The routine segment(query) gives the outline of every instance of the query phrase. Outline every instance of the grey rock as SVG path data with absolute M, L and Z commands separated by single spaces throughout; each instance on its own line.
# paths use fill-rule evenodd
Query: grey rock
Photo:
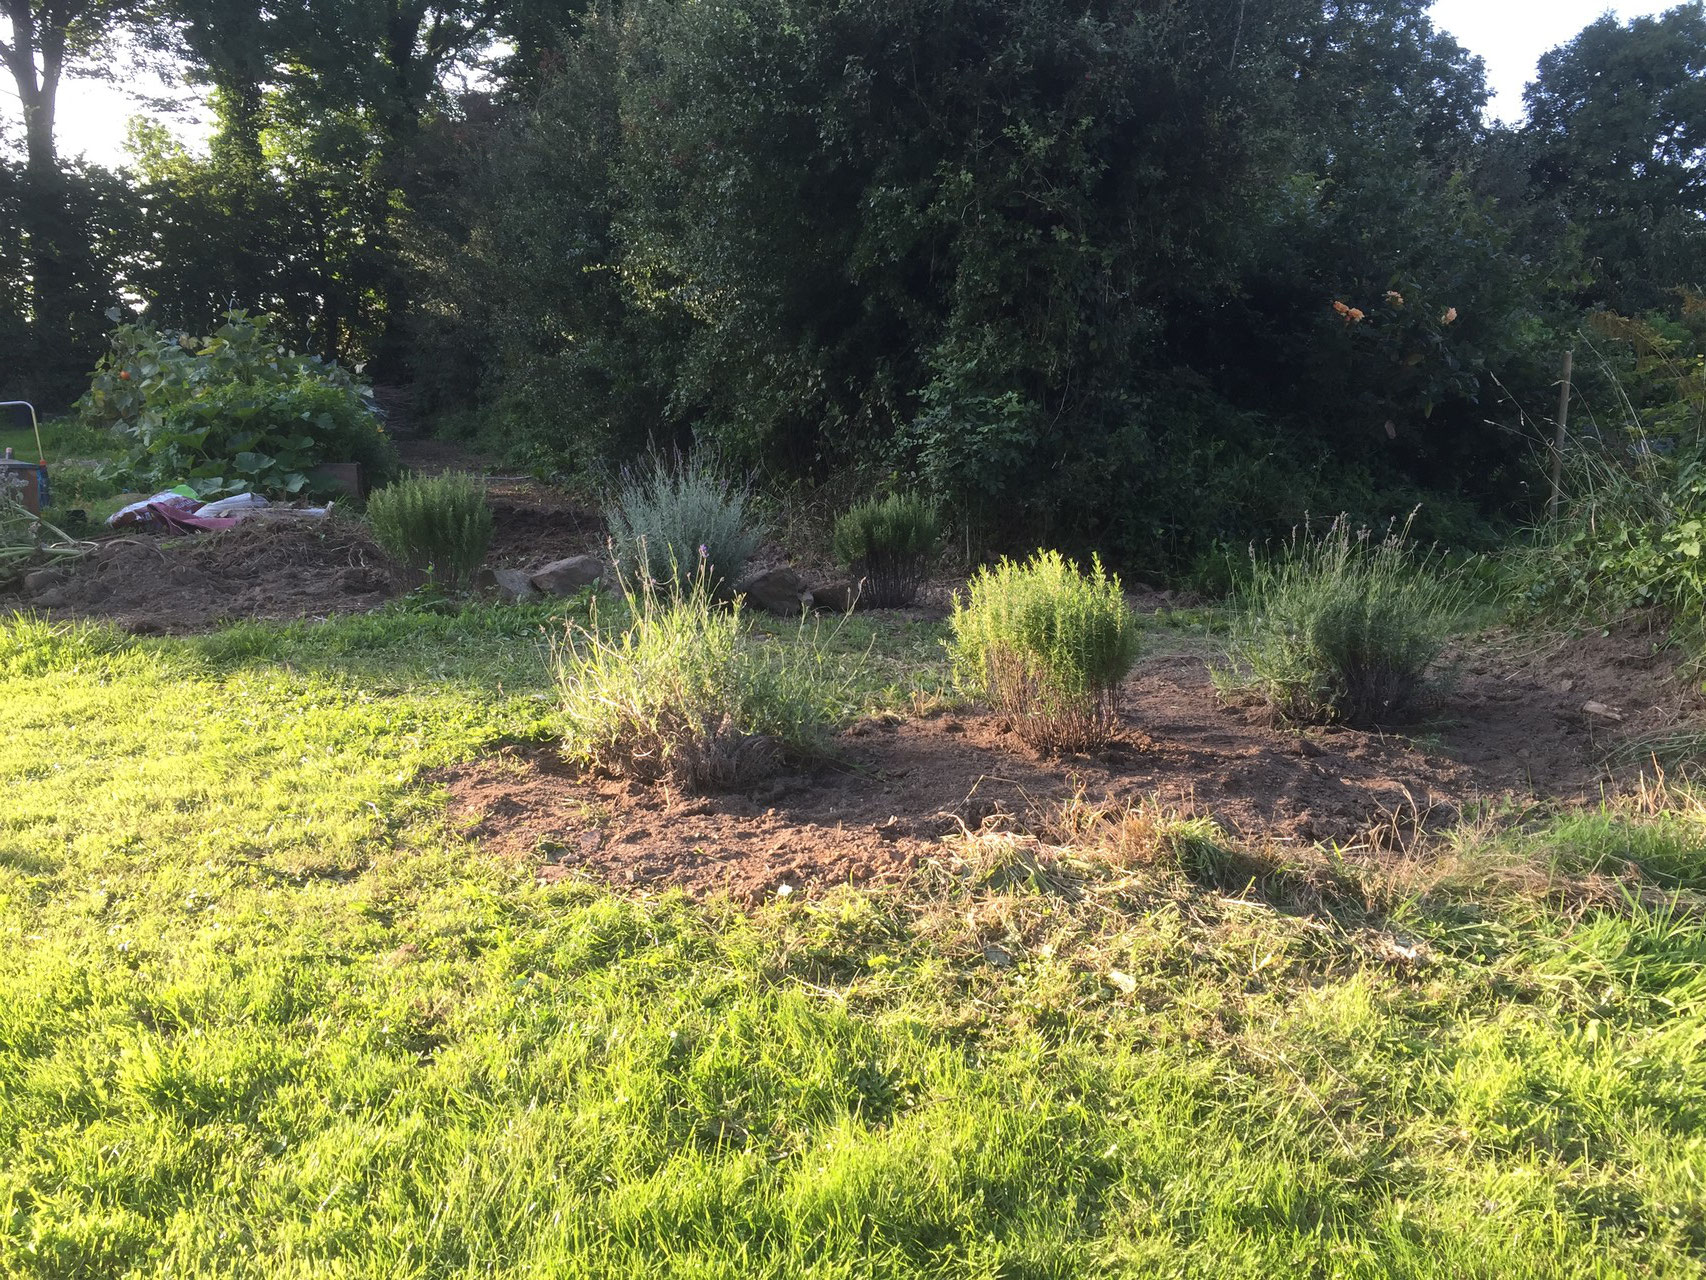
M 552 562 L 532 574 L 529 580 L 533 588 L 546 595 L 569 596 L 588 586 L 596 586 L 608 570 L 604 560 L 592 555 L 578 555 Z
M 535 598 L 538 594 L 533 586 L 528 571 L 510 568 L 500 568 L 492 570 L 492 578 L 499 597 L 504 603 L 519 603 Z
M 31 596 L 38 596 L 64 583 L 68 576 L 61 568 L 47 567 L 34 570 L 24 577 L 24 588 Z
M 782 616 L 794 616 L 813 603 L 813 595 L 802 576 L 791 568 L 784 566 L 765 571 L 746 579 L 737 589 L 737 594 L 744 596 L 749 605 Z

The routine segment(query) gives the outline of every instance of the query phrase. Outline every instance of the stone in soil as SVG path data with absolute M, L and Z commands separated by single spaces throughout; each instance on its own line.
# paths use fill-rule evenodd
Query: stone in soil
M 764 571 L 745 580 L 737 589 L 737 594 L 744 596 L 749 605 L 780 616 L 794 616 L 813 603 L 814 597 L 805 580 L 798 572 L 786 565 Z
M 848 581 L 813 587 L 811 594 L 814 607 L 842 613 L 847 612 L 855 608 L 862 593 L 862 584 Z
M 529 578 L 532 587 L 543 594 L 555 596 L 572 596 L 585 587 L 598 585 L 609 568 L 601 558 L 591 555 L 576 555 L 554 561 L 535 572 Z
M 520 603 L 535 598 L 538 594 L 527 571 L 509 568 L 498 568 L 491 571 L 491 581 L 500 599 L 505 603 Z

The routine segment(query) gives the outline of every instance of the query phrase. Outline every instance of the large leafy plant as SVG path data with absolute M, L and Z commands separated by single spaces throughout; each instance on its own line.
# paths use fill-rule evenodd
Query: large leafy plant
M 143 488 L 169 483 L 186 482 L 204 496 L 247 490 L 291 497 L 309 489 L 311 469 L 324 462 L 356 461 L 379 481 L 396 472 L 396 455 L 370 406 L 367 389 L 339 365 L 293 352 L 277 337 L 270 317 L 233 310 L 211 335 L 171 334 L 136 324 L 119 324 L 77 410 L 83 424 L 112 430 L 132 444 L 128 454 L 113 469 L 113 478 L 128 487 Z

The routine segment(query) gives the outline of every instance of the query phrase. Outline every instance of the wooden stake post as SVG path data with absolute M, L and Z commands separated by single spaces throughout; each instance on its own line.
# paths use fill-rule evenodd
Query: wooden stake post
M 1573 366 L 1573 349 L 1568 349 L 1564 352 L 1559 403 L 1551 461 L 1551 488 L 1548 506 L 1548 519 L 1556 517 L 1561 498 L 1561 480 L 1563 449 L 1565 443 L 1571 390 Z

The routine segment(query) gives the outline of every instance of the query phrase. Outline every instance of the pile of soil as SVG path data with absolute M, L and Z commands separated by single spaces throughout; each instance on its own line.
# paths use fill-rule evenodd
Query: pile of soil
M 1593 802 L 1614 776 L 1603 763 L 1615 732 L 1647 733 L 1662 719 L 1698 710 L 1699 699 L 1658 660 L 1632 661 L 1623 647 L 1596 636 L 1567 641 L 1506 666 L 1508 637 L 1473 651 L 1457 689 L 1414 737 L 1334 726 L 1297 732 L 1275 726 L 1259 709 L 1226 706 L 1216 697 L 1202 656 L 1169 654 L 1144 661 L 1123 692 L 1121 741 L 1094 757 L 1038 759 L 994 716 L 945 714 L 912 721 L 863 722 L 841 737 L 832 764 L 774 777 L 743 792 L 697 797 L 655 785 L 582 777 L 547 750 L 513 751 L 442 773 L 451 815 L 490 847 L 535 862 L 543 879 L 583 873 L 617 885 L 728 893 L 748 902 L 788 889 L 902 879 L 947 836 L 1008 815 L 1021 827 L 1045 820 L 1072 794 L 1108 806 L 1155 798 L 1168 807 L 1212 817 L 1239 838 L 1395 848 L 1421 831 L 1450 825 L 1473 803 Z M 1588 701 L 1625 709 L 1622 723 L 1579 711 Z
M 351 519 L 249 521 L 229 531 L 175 536 L 142 533 L 103 541 L 96 553 L 59 571 L 35 575 L 15 585 L 21 596 L 16 605 L 67 617 L 102 618 L 138 634 L 174 634 L 207 630 L 238 619 L 289 620 L 369 611 L 406 592 L 409 578 L 376 545 L 362 524 Z M 486 563 L 494 567 L 537 567 L 570 555 L 603 550 L 603 521 L 527 481 L 493 486 L 494 535 Z
M 176 537 L 141 535 L 104 541 L 97 551 L 60 575 L 34 576 L 25 592 L 27 605 L 61 616 L 109 619 L 131 632 L 171 634 L 202 631 L 236 619 L 289 620 L 370 611 L 404 590 L 400 574 L 358 523 L 335 519 L 250 521 L 227 532 Z
M 605 555 L 607 538 L 606 527 L 601 517 L 531 483 L 494 484 L 489 499 L 494 517 L 494 532 L 486 563 L 495 568 L 509 567 L 535 569 L 553 561 L 581 554 Z
M 1444 738 L 1455 755 L 1486 778 L 1507 789 L 1527 789 L 1547 797 L 1595 799 L 1601 787 L 1649 766 L 1646 747 L 1667 735 L 1706 723 L 1706 703 L 1699 673 L 1689 670 L 1687 655 L 1670 643 L 1656 619 L 1633 618 L 1609 628 L 1545 635 L 1496 630 L 1454 656 L 1453 691 L 1442 712 Z M 1607 760 L 1624 760 L 1624 768 L 1608 767 Z

